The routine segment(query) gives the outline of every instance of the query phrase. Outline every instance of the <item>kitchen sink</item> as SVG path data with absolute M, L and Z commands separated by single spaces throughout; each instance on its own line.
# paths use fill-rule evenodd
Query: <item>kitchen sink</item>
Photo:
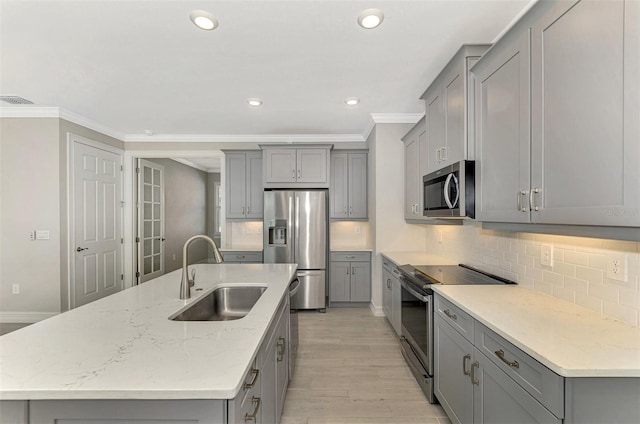
M 252 308 L 267 288 L 263 286 L 234 286 L 232 287 L 224 287 L 218 288 L 202 298 L 189 308 L 169 318 L 175 321 L 224 321 L 240 319 L 247 315 Z

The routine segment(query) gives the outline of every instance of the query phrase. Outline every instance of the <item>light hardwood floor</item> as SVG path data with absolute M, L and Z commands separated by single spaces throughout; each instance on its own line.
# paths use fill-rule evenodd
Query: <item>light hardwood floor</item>
M 289 385 L 281 421 L 282 424 L 379 424 L 383 423 L 404 424 L 424 423 L 437 424 L 451 424 L 442 408 L 428 403 L 403 359 L 395 333 L 385 318 L 374 317 L 368 308 L 328 308 L 326 314 L 309 311 L 299 312 L 299 351 L 293 379 Z

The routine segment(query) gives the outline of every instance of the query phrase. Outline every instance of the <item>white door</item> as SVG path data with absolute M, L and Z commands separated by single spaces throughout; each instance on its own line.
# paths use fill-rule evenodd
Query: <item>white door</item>
M 72 149 L 72 201 L 73 255 L 74 269 L 71 306 L 77 307 L 114 293 L 123 289 L 122 263 L 122 205 L 121 201 L 122 155 L 85 144 L 74 138 Z
M 137 216 L 137 254 L 138 262 L 137 269 L 138 283 L 144 282 L 164 274 L 164 182 L 164 167 L 143 159 L 138 159 L 136 174 L 137 178 Z

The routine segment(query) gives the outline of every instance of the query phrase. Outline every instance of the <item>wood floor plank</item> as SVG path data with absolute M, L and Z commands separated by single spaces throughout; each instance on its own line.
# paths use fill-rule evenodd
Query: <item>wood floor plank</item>
M 299 351 L 293 378 L 289 386 L 280 424 L 450 424 L 442 408 L 428 403 L 401 355 L 399 343 L 394 331 L 384 318 L 374 317 L 368 308 L 341 308 L 328 308 L 326 314 L 305 311 L 299 313 Z

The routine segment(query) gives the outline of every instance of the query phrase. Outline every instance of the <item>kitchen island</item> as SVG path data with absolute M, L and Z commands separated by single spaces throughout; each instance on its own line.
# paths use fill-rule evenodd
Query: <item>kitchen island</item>
M 0 337 L 0 421 L 28 423 L 53 422 L 60 419 L 80 420 L 84 423 L 124 420 L 128 422 L 181 422 L 220 423 L 242 421 L 238 415 L 241 405 L 255 413 L 261 403 L 244 391 L 248 383 L 256 384 L 255 367 L 269 355 L 269 337 L 275 325 L 288 319 L 288 287 L 296 272 L 296 266 L 290 264 L 228 265 L 200 264 L 189 267 L 196 271 L 196 282 L 189 300 L 179 300 L 180 270 Z M 267 289 L 245 317 L 231 321 L 181 322 L 168 319 L 218 287 L 229 285 L 265 285 Z M 278 339 L 278 359 L 285 350 Z

